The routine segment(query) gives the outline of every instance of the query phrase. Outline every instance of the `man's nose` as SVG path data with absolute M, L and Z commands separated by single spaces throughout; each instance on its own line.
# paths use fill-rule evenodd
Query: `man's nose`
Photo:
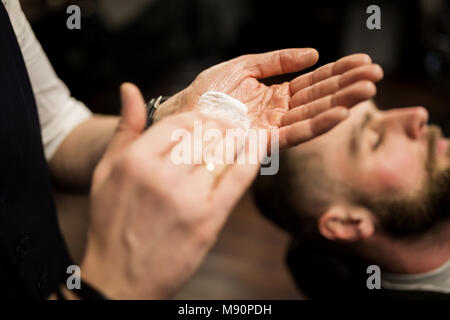
M 393 117 L 391 119 L 394 123 L 401 124 L 407 135 L 412 139 L 420 139 L 426 132 L 426 126 L 429 119 L 429 115 L 427 110 L 423 107 L 414 107 L 410 108 L 399 109 L 395 114 L 392 114 Z
M 409 108 L 404 110 L 405 114 L 405 129 L 408 135 L 412 139 L 418 139 L 422 137 L 425 133 L 427 124 L 429 119 L 429 115 L 427 110 L 423 107 L 415 107 L 413 108 Z

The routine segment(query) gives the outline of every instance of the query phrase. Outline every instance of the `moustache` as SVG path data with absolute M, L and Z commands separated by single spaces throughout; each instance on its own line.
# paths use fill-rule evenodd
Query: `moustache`
M 429 174 L 432 176 L 437 173 L 437 141 L 443 137 L 443 130 L 439 127 L 431 124 L 428 128 L 427 141 L 428 139 L 428 155 L 426 161 L 426 168 Z M 450 147 L 447 150 L 447 155 L 450 155 Z

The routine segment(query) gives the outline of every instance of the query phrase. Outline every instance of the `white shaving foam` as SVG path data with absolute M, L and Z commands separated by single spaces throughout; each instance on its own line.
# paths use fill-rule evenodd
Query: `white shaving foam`
M 200 112 L 212 118 L 221 119 L 228 121 L 234 126 L 243 128 L 247 131 L 250 127 L 250 121 L 248 118 L 248 109 L 246 105 L 240 101 L 231 97 L 225 93 L 212 91 L 208 91 L 201 96 L 198 102 L 197 108 L 198 108 Z

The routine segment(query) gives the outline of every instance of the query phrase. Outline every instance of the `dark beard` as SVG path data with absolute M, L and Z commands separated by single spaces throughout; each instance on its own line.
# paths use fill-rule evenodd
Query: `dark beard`
M 356 201 L 360 204 L 366 207 L 374 213 L 378 219 L 379 224 L 383 232 L 394 238 L 413 238 L 422 236 L 437 226 L 442 222 L 449 220 L 450 216 L 450 168 L 442 172 L 438 172 L 436 164 L 436 141 L 441 135 L 440 129 L 430 125 L 428 153 L 428 158 L 425 166 L 429 177 L 421 193 L 411 198 L 398 197 L 393 199 L 386 197 L 374 198 L 369 196 L 356 193 Z
M 393 238 L 418 237 L 422 236 L 436 227 L 441 223 L 447 221 L 450 216 L 450 169 L 439 175 L 432 183 L 422 195 L 414 199 L 385 200 L 380 200 L 366 203 L 371 210 L 376 213 L 381 227 L 384 232 Z

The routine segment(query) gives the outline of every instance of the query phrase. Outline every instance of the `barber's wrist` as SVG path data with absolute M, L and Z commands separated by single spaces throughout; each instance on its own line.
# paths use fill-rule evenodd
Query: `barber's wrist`
M 99 258 L 99 255 L 86 252 L 86 254 L 80 267 L 81 273 L 81 278 L 82 282 L 93 288 L 98 291 L 99 295 L 104 297 L 104 299 L 123 299 L 124 294 L 120 294 L 123 288 L 120 288 L 120 284 L 115 282 L 116 281 L 111 281 L 110 270 L 102 264 Z M 94 298 L 92 299 L 102 299 L 100 298 Z
M 81 279 L 92 287 L 98 290 L 100 294 L 109 300 L 120 300 L 139 299 L 148 298 L 139 294 L 139 290 L 128 281 L 127 275 L 123 273 L 119 263 L 106 262 L 102 254 L 104 251 L 95 244 L 88 240 L 88 243 L 83 261 L 80 267 L 81 271 Z
M 186 105 L 182 103 L 182 99 L 183 91 L 180 92 L 172 96 L 165 101 L 161 103 L 154 113 L 153 118 L 154 118 L 154 122 L 161 120 L 166 117 L 186 110 L 181 110 L 186 107 Z
M 168 104 L 166 102 L 162 104 L 161 104 L 157 110 L 155 111 L 153 116 L 154 122 L 156 122 L 162 119 L 166 116 L 168 115 L 166 110 L 165 107 L 167 107 Z
M 155 122 L 162 117 L 167 110 L 167 108 L 166 110 L 167 103 L 165 107 L 164 104 L 170 97 L 166 96 L 159 96 L 154 98 L 153 98 L 149 101 L 148 101 L 146 105 L 146 109 L 147 119 L 146 128 L 148 128 Z

